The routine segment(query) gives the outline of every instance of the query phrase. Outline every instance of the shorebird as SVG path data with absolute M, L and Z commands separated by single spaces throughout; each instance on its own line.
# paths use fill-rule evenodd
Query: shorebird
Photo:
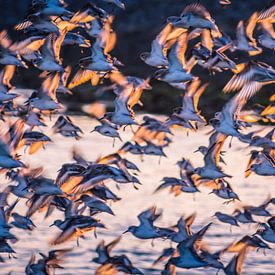
M 169 235 L 174 232 L 168 228 L 164 228 L 158 227 L 153 224 L 161 215 L 161 213 L 157 213 L 156 211 L 157 211 L 156 207 L 152 207 L 145 211 L 144 211 L 138 215 L 139 222 L 140 222 L 139 226 L 129 226 L 127 230 L 122 233 L 124 234 L 130 232 L 136 237 L 140 239 L 147 239 L 164 238 L 169 237 Z
M 36 226 L 35 225 L 30 218 L 23 216 L 17 213 L 12 213 L 11 215 L 13 219 L 14 220 L 10 223 L 14 226 L 18 228 L 20 228 L 26 230 L 32 231 Z
M 235 217 L 233 216 L 227 215 L 229 214 L 222 213 L 218 211 L 214 214 L 216 218 L 220 221 L 224 223 L 229 223 L 231 225 L 235 226 L 239 226 L 239 225 Z
M 171 22 L 174 27 L 178 27 L 188 29 L 192 27 L 195 28 L 202 28 L 209 29 L 216 32 L 219 32 L 218 28 L 210 14 L 204 6 L 203 6 L 199 3 L 194 3 L 196 4 L 191 4 L 185 7 L 185 8 L 179 17 L 175 16 L 169 17 L 167 22 Z
M 208 84 L 203 84 L 205 85 L 200 86 L 201 81 L 197 78 L 195 78 L 187 87 L 187 88 L 183 96 L 182 105 L 179 110 L 175 113 L 173 119 L 172 117 L 172 122 L 175 118 L 176 119 L 182 120 L 187 122 L 189 121 L 193 121 L 201 123 L 205 123 L 205 118 L 201 115 L 201 111 L 198 110 L 198 103 L 200 98 L 202 94 L 205 90 Z
M 117 138 L 122 141 L 122 140 L 118 131 L 119 130 L 119 126 L 111 122 L 106 118 L 102 118 L 102 119 L 97 120 L 102 124 L 100 125 L 95 126 L 94 130 L 90 131 L 93 132 L 95 131 L 103 135 L 108 137 L 112 137 L 115 140 Z
M 39 253 L 42 258 L 37 261 L 35 255 L 33 254 L 30 259 L 25 269 L 25 273 L 28 275 L 41 274 L 51 274 L 57 268 L 62 269 L 61 263 L 63 262 L 63 258 L 65 254 L 71 251 L 71 249 L 60 249 L 58 250 L 53 250 L 49 251 L 48 255 L 42 254 L 44 253 Z
M 54 125 L 53 126 L 54 131 L 55 133 L 59 133 L 64 136 L 67 137 L 75 137 L 73 138 L 78 139 L 80 138 L 79 133 L 83 133 L 81 129 L 73 123 L 69 116 L 59 116 Z
M 17 156 L 11 151 L 9 147 L 4 141 L 0 139 L 0 167 L 3 168 L 11 169 L 12 168 L 22 167 L 25 165 L 20 161 L 19 161 Z
M 34 131 L 28 132 L 30 131 L 25 131 L 20 142 L 20 145 L 23 146 L 29 147 L 28 151 L 30 155 L 35 153 L 46 145 L 47 143 L 52 141 L 49 137 L 41 132 Z
M 165 26 L 153 41 L 151 45 L 151 52 L 145 52 L 140 55 L 140 58 L 147 64 L 154 67 L 163 67 L 168 66 L 168 61 L 166 55 L 167 50 L 165 46 L 166 40 L 172 29 L 172 25 L 170 24 L 166 24 Z
M 73 238 L 78 238 L 80 237 L 87 232 L 94 230 L 96 230 L 96 228 L 105 228 L 105 226 L 97 220 L 89 216 L 78 215 L 70 217 L 67 218 L 63 221 L 59 220 L 55 220 L 54 224 L 52 225 L 55 225 L 63 231 L 55 237 L 51 242 L 51 244 L 55 245 L 63 243 Z
M 79 201 L 83 202 L 85 205 L 85 206 L 89 208 L 90 214 L 91 215 L 93 215 L 97 213 L 101 213 L 104 212 L 109 214 L 114 215 L 114 214 L 111 208 L 103 201 L 93 197 L 84 194 L 75 202 Z
M 189 81 L 193 80 L 193 76 L 190 72 L 192 68 L 191 66 L 187 67 L 185 63 L 185 53 L 187 46 L 187 33 L 183 33 L 178 39 L 176 43 L 171 47 L 168 53 L 168 68 L 166 69 L 160 69 L 156 72 L 155 73 L 153 77 L 159 80 L 166 81 L 164 82 L 171 83 L 180 83 Z
M 255 221 L 252 216 L 250 212 L 245 209 L 243 211 L 237 210 L 236 209 L 233 213 L 234 218 L 240 223 L 255 223 Z
M 195 247 L 195 243 L 199 240 L 197 239 L 202 239 L 204 235 L 211 225 L 211 223 L 209 223 L 209 224 L 205 226 L 200 230 L 187 239 L 179 243 L 177 247 L 179 254 L 177 257 L 172 257 L 168 260 L 167 265 L 174 265 L 177 267 L 190 269 L 188 268 L 193 268 L 206 267 L 211 265 L 201 257 L 200 257 L 196 248 Z
M 171 229 L 176 229 L 174 233 L 169 236 L 169 240 L 170 238 L 172 242 L 180 243 L 189 238 L 192 234 L 191 227 L 196 217 L 196 214 L 192 214 L 186 218 L 181 217 L 178 221 L 176 226 L 171 227 Z
M 268 219 L 267 223 L 260 223 L 260 227 L 255 234 L 259 235 L 262 239 L 266 241 L 271 243 L 275 243 L 275 218 L 273 217 L 272 217 Z
M 272 83 L 274 83 L 275 79 L 275 71 L 273 67 L 265 63 L 261 62 L 251 61 L 247 63 L 240 66 L 240 71 L 234 75 L 226 85 L 223 90 L 226 93 L 233 91 L 239 90 L 239 96 L 240 100 L 244 100 L 246 101 L 253 96 L 265 85 Z
M 243 21 L 241 20 L 238 25 L 237 28 L 236 34 L 237 38 L 234 44 L 233 50 L 234 49 L 235 49 L 248 52 L 250 55 L 254 55 L 258 54 L 262 52 L 262 49 L 258 47 L 256 41 L 253 37 L 254 28 L 256 27 L 258 17 L 258 13 L 256 12 L 251 15 L 251 16 L 245 25 Z
M 224 143 L 227 137 L 226 135 L 216 132 L 214 132 L 210 138 L 210 145 L 208 151 L 204 157 L 204 161 L 205 165 L 204 167 L 196 168 L 194 171 L 194 173 L 199 175 L 202 179 L 210 179 L 214 180 L 225 177 L 232 177 L 229 175 L 224 173 L 219 166 L 219 163 L 220 153 Z
M 119 237 L 117 238 L 111 242 L 105 245 L 105 241 L 103 240 L 99 243 L 95 250 L 98 255 L 98 257 L 92 259 L 92 261 L 96 263 L 101 264 L 105 263 L 110 257 L 110 254 L 111 252 L 118 243 L 120 242 L 121 238 L 122 237 Z

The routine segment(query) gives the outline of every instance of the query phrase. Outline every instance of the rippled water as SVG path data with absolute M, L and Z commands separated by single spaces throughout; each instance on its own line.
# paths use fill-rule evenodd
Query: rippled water
M 143 161 L 137 156 L 127 155 L 128 159 L 135 162 L 140 169 L 139 178 L 143 185 L 137 191 L 131 184 L 122 185 L 118 191 L 115 184 L 107 184 L 122 200 L 111 205 L 115 214 L 114 218 L 106 213 L 98 216 L 106 225 L 109 230 L 99 230 L 97 240 L 92 233 L 85 234 L 86 240 L 81 240 L 78 248 L 74 240 L 54 248 L 75 248 L 66 256 L 63 270 L 56 270 L 56 274 L 70 274 L 87 275 L 93 274 L 98 265 L 90 261 L 95 255 L 94 250 L 97 244 L 103 239 L 110 241 L 117 237 L 131 225 L 138 225 L 137 214 L 153 205 L 163 209 L 163 217 L 155 224 L 163 226 L 170 226 L 175 224 L 181 215 L 189 215 L 194 212 L 198 214 L 193 227 L 194 231 L 213 219 L 212 215 L 218 210 L 230 214 L 238 203 L 225 205 L 223 200 L 209 193 L 209 189 L 202 188 L 200 193 L 194 195 L 184 193 L 177 197 L 173 196 L 166 190 L 153 195 L 154 190 L 160 183 L 161 179 L 165 176 L 178 176 L 178 169 L 175 163 L 183 157 L 191 159 L 195 166 L 202 165 L 202 155 L 192 152 L 200 145 L 208 145 L 208 128 L 204 128 L 195 133 L 191 133 L 187 136 L 186 131 L 179 129 L 174 130 L 173 142 L 170 147 L 165 149 L 168 158 L 162 158 L 159 164 L 159 157 L 145 156 Z M 112 148 L 112 140 L 95 133 L 90 133 L 97 122 L 85 117 L 72 117 L 73 122 L 77 123 L 85 133 L 80 141 L 58 135 L 51 135 L 54 143 L 32 157 L 23 154 L 22 159 L 33 167 L 44 166 L 46 176 L 55 177 L 62 163 L 71 162 L 71 150 L 74 145 L 82 152 L 84 157 L 89 160 L 94 160 L 99 157 L 113 152 L 123 144 L 119 141 Z M 227 142 L 224 147 L 227 152 L 225 159 L 227 164 L 225 171 L 234 176 L 230 181 L 233 189 L 239 196 L 243 204 L 257 205 L 264 201 L 268 195 L 275 195 L 274 178 L 270 177 L 261 177 L 253 174 L 247 179 L 243 178 L 250 148 L 234 139 L 230 149 Z M 49 219 L 43 220 L 44 213 L 37 213 L 33 216 L 33 220 L 37 227 L 33 232 L 29 233 L 16 229 L 10 229 L 20 240 L 12 246 L 16 252 L 17 259 L 11 259 L 5 258 L 6 262 L 0 264 L 0 274 L 6 274 L 11 271 L 15 274 L 24 274 L 24 269 L 32 253 L 45 252 L 53 248 L 48 244 L 59 230 L 53 227 L 49 227 L 53 220 L 63 216 L 57 210 Z M 159 274 L 163 264 L 152 267 L 152 263 L 160 254 L 162 249 L 170 246 L 170 241 L 155 240 L 153 247 L 150 240 L 140 240 L 128 233 L 124 235 L 121 241 L 114 250 L 113 254 L 124 253 L 131 259 L 134 265 L 146 274 Z M 234 227 L 230 233 L 230 227 L 214 220 L 214 224 L 209 230 L 204 240 L 210 247 L 211 251 L 215 251 L 240 238 L 245 234 L 251 234 L 255 232 L 255 225 L 242 225 L 238 228 Z M 275 274 L 275 252 L 271 251 L 250 252 L 245 262 L 243 274 Z M 177 268 L 177 274 L 217 274 L 215 269 L 200 269 L 186 270 Z M 132 133 L 128 130 L 122 133 L 122 137 L 125 141 L 131 138 Z M 24 201 L 16 208 L 21 215 L 25 211 Z M 233 254 L 225 255 L 224 264 L 228 261 Z

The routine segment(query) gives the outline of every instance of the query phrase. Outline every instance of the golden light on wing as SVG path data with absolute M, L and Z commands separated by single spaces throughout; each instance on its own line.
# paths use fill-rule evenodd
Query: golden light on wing
M 213 46 L 214 45 L 213 42 L 211 35 L 211 34 L 210 30 L 206 29 L 205 28 L 202 32 L 201 36 L 202 42 L 201 42 L 203 46 L 207 48 L 210 52 L 212 52 Z
M 236 271 L 238 275 L 241 275 L 242 274 L 242 270 L 244 262 L 245 257 L 247 253 L 248 248 L 246 247 L 244 247 L 239 253 L 236 260 L 237 260 L 236 265 Z
M 177 42 L 177 46 L 176 50 L 178 59 L 183 66 L 184 68 L 186 65 L 185 54 L 187 47 L 187 41 L 188 43 L 187 36 L 187 32 L 183 32 L 178 38 Z
M 70 194 L 75 187 L 82 181 L 83 177 L 84 176 L 70 176 L 66 181 L 61 184 L 60 188 L 64 193 L 69 194 Z
M 47 142 L 40 141 L 38 142 L 33 142 L 30 146 L 28 152 L 31 156 L 33 154 L 35 153 L 39 150 L 44 147 Z
M 93 86 L 97 85 L 100 79 L 100 77 L 96 72 L 89 70 L 80 68 L 78 71 L 71 81 L 68 86 L 69 89 L 73 89 L 75 87 L 85 83 L 86 82 L 90 80 Z
M 247 22 L 246 27 L 246 32 L 247 36 L 250 40 L 251 42 L 255 44 L 256 42 L 256 41 L 253 36 L 254 30 L 256 26 L 258 18 L 258 12 L 254 12 L 251 16 Z
M 128 82 L 125 76 L 119 71 L 111 71 L 109 75 L 109 79 L 113 82 L 121 86 L 123 86 L 127 85 Z
M 200 98 L 202 94 L 206 89 L 209 84 L 207 83 L 204 84 L 200 87 L 199 87 L 194 95 L 194 98 L 193 96 L 195 111 L 199 112 L 198 111 L 198 103 Z
M 62 62 L 60 58 L 60 53 L 62 45 L 63 42 L 66 35 L 68 31 L 68 28 L 64 28 L 57 37 L 53 38 L 54 39 L 53 42 L 53 47 L 54 55 L 59 64 L 62 64 Z
M 169 23 L 165 25 L 165 26 L 157 36 L 156 38 L 157 42 L 161 45 L 164 45 L 167 40 L 168 35 L 170 34 L 173 28 L 172 24 Z
M 13 65 L 6 65 L 4 68 L 3 76 L 2 81 L 2 83 L 10 88 L 12 87 L 11 83 L 10 82 L 14 74 L 16 67 Z

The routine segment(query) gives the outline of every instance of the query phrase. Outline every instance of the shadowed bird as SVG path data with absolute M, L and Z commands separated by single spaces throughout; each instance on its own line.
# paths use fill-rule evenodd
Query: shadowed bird
M 16 53 L 16 51 L 12 49 L 12 45 L 13 46 L 12 42 L 8 36 L 8 34 L 6 30 L 4 30 L 0 32 L 0 64 L 5 65 L 13 65 L 27 68 L 27 65 L 22 61 L 20 56 Z
M 25 165 L 20 161 L 19 161 L 17 156 L 12 152 L 7 144 L 1 139 L 0 140 L 0 167 L 9 169 L 12 168 L 22 167 Z
M 122 140 L 118 131 L 119 130 L 119 126 L 111 122 L 107 119 L 106 118 L 102 118 L 102 119 L 97 120 L 102 124 L 100 125 L 95 126 L 94 130 L 90 131 L 93 132 L 95 131 L 105 136 L 115 138 L 113 139 L 117 138 L 122 141 Z
M 55 59 L 59 57 L 59 54 L 57 46 L 55 43 L 56 39 L 54 36 L 49 35 L 46 39 L 44 44 L 40 49 L 41 52 L 41 56 L 39 56 L 35 59 L 32 61 L 34 65 L 34 66 L 43 71 L 58 72 L 63 72 L 63 67 L 59 64 L 57 59 Z
M 137 125 L 137 123 L 135 120 L 135 114 L 133 110 L 129 105 L 129 101 L 131 97 L 134 92 L 134 88 L 133 85 L 131 85 L 126 87 L 121 91 L 120 92 L 115 99 L 114 104 L 115 104 L 115 108 L 114 112 L 110 112 L 105 114 L 105 118 L 107 118 L 113 123 L 119 126 L 128 125 Z
M 1 103 L 11 101 L 17 97 L 18 97 L 18 95 L 10 92 L 10 89 L 13 88 L 10 82 L 13 77 L 15 70 L 15 66 L 13 65 L 7 65 L 1 70 L 0 75 L 0 101 Z
M 110 189 L 103 185 L 97 185 L 90 189 L 89 188 L 89 192 L 95 196 L 103 200 L 111 200 L 115 202 L 121 200 L 121 198 L 119 197 L 110 190 Z
M 55 133 L 59 133 L 64 136 L 67 137 L 73 137 L 78 140 L 80 138 L 79 133 L 83 133 L 80 127 L 76 126 L 68 116 L 59 116 L 54 125 L 53 126 L 54 131 Z
M 250 166 L 250 170 L 254 172 L 259 175 L 268 176 L 274 176 L 275 174 L 275 168 L 274 163 L 271 163 L 271 161 L 267 159 L 265 159 L 265 160 L 259 163 L 255 163 Z
M 133 266 L 132 262 L 130 260 L 126 255 L 123 254 L 121 255 L 110 257 L 110 259 L 103 264 L 97 269 L 95 274 L 99 275 L 110 274 L 122 273 L 125 274 L 134 274 L 143 275 L 143 274 L 140 270 Z
M 98 255 L 98 257 L 92 259 L 92 261 L 96 263 L 101 264 L 105 263 L 110 257 L 110 254 L 111 252 L 118 243 L 120 242 L 121 238 L 122 237 L 119 237 L 117 238 L 111 242 L 105 245 L 105 241 L 103 240 L 99 243 L 95 250 Z
M 273 20 L 272 18 L 268 18 L 266 19 L 260 20 L 260 25 L 262 32 L 262 33 L 257 39 L 260 44 L 264 47 L 268 48 L 272 50 L 275 50 L 275 32 L 273 26 Z M 258 19 L 259 21 L 259 18 Z
M 196 214 L 193 214 L 187 217 L 188 218 L 180 217 L 180 218 L 175 226 L 171 227 L 171 229 L 175 230 L 174 233 L 170 234 L 169 239 L 174 242 L 179 243 L 189 238 L 192 234 L 191 227 L 196 217 Z
M 116 70 L 116 68 L 113 64 L 113 61 L 104 53 L 104 49 L 101 45 L 101 42 L 98 38 L 94 44 L 93 43 L 92 49 L 92 53 L 91 57 L 84 58 L 80 60 L 80 67 L 86 69 L 93 71 L 106 72 L 113 71 L 111 70 Z
M 157 211 L 156 207 L 152 207 L 145 211 L 144 211 L 138 215 L 138 217 L 140 224 L 137 226 L 130 226 L 123 234 L 130 232 L 137 238 L 142 239 L 147 239 L 164 238 L 168 237 L 173 232 L 171 229 L 158 227 L 153 224 L 161 215 L 161 213 L 157 213 L 156 211 Z
M 259 235 L 262 239 L 266 241 L 271 243 L 275 243 L 275 217 L 272 217 L 268 219 L 267 223 L 260 223 L 259 226 L 260 226 L 258 230 L 257 230 L 255 234 Z
M 103 201 L 91 196 L 83 194 L 76 202 L 79 201 L 83 202 L 85 205 L 85 206 L 89 208 L 90 214 L 91 215 L 93 215 L 97 213 L 102 213 L 102 212 L 114 215 L 114 214 L 111 208 Z
M 198 253 L 200 251 L 196 249 L 196 243 L 201 241 L 204 235 L 211 225 L 211 223 L 209 223 L 209 224 L 205 226 L 200 230 L 185 240 L 179 243 L 177 247 L 179 254 L 178 256 L 170 258 L 168 261 L 167 265 L 174 265 L 177 267 L 189 269 L 190 268 L 196 268 L 209 266 L 209 263 L 207 262 L 201 257 L 200 257 Z
M 255 223 L 255 221 L 252 216 L 250 212 L 245 209 L 243 211 L 237 210 L 236 209 L 233 213 L 234 218 L 240 223 Z
M 14 226 L 18 228 L 20 228 L 26 230 L 32 231 L 36 226 L 35 225 L 30 218 L 23 216 L 17 213 L 12 213 L 13 222 L 12 220 L 11 224 Z
M 245 127 L 242 126 L 245 126 L 239 118 L 239 115 L 240 111 L 244 105 L 245 104 L 245 100 L 240 97 L 239 94 L 238 94 L 233 97 L 226 103 L 222 109 L 222 111 L 215 114 L 215 117 L 209 122 L 212 124 L 216 131 L 221 133 L 227 136 L 238 137 L 241 141 L 246 142 L 250 142 L 250 141 L 252 137 L 253 133 L 246 134 L 242 134 L 239 130 Z
M 271 131 L 267 133 L 264 137 L 258 136 L 253 136 L 250 143 L 250 146 L 262 147 L 262 148 L 267 150 L 270 149 L 275 149 L 275 129 L 272 129 Z
M 243 248 L 248 247 L 254 249 L 271 249 L 268 244 L 267 244 L 258 237 L 254 235 L 250 236 L 248 235 L 243 236 L 240 240 L 229 245 L 225 248 L 224 247 L 223 252 L 233 253 L 238 252 L 240 252 Z
M 19 198 L 24 198 L 29 199 L 31 198 L 33 193 L 31 193 L 28 189 L 28 187 L 29 179 L 41 175 L 41 174 L 43 170 L 41 167 L 39 167 L 35 169 L 24 168 L 19 170 L 11 170 L 5 175 L 10 179 L 18 183 L 16 186 L 12 185 L 9 185 L 10 191 L 13 194 Z
M 234 192 L 232 188 L 228 182 L 227 182 L 223 179 L 218 179 L 217 183 L 216 181 L 216 185 L 213 189 L 211 193 L 213 193 L 219 197 L 223 199 L 228 200 L 226 203 L 228 203 L 232 201 L 239 200 L 240 200 L 238 194 Z
M 105 228 L 105 226 L 97 220 L 89 216 L 76 215 L 76 216 L 69 217 L 64 220 L 64 221 L 57 220 L 53 223 L 63 231 L 55 237 L 51 242 L 52 245 L 55 245 L 63 243 L 70 240 L 70 239 L 77 238 L 81 237 L 83 235 L 87 232 L 94 230 L 96 230 L 96 228 Z
M 34 254 L 31 257 L 25 269 L 25 274 L 28 275 L 45 274 L 46 275 L 55 273 L 55 269 L 64 269 L 61 265 L 62 261 L 63 263 L 63 258 L 65 254 L 71 251 L 71 249 L 60 249 L 56 250 L 50 250 L 47 256 L 43 253 L 39 253 L 42 258 L 37 261 Z
M 46 178 L 42 176 L 40 176 L 38 177 L 29 179 L 28 188 L 30 190 L 35 193 L 35 194 L 40 196 L 49 195 L 63 195 L 63 193 L 61 189 L 56 185 L 52 179 Z
M 194 153 L 196 152 L 200 152 L 201 154 L 205 156 L 207 154 L 208 148 L 209 147 L 203 146 L 199 146 L 197 150 L 194 151 Z M 224 164 L 226 164 L 222 156 L 224 155 L 224 153 L 222 150 L 220 153 L 219 163 L 220 162 Z
M 239 226 L 239 225 L 235 217 L 224 213 L 220 213 L 222 212 L 219 212 L 219 211 L 214 214 L 216 218 L 220 221 L 224 223 L 227 223 L 231 225 L 238 226 Z

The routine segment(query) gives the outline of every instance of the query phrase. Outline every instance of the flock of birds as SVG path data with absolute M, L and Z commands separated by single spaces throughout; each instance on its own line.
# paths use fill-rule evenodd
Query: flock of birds
M 180 174 L 178 178 L 165 177 L 156 192 L 167 188 L 176 196 L 183 192 L 194 193 L 199 191 L 200 186 L 205 186 L 227 203 L 240 199 L 229 183 L 231 176 L 223 170 L 224 142 L 230 138 L 236 138 L 253 149 L 245 173 L 247 178 L 252 172 L 262 176 L 275 176 L 275 128 L 265 135 L 258 131 L 246 132 L 254 121 L 275 122 L 275 97 L 271 97 L 269 106 L 248 111 L 243 110 L 246 103 L 264 86 L 275 82 L 275 70 L 271 65 L 253 60 L 253 56 L 259 55 L 267 48 L 275 51 L 275 34 L 273 26 L 275 19 L 275 7 L 274 3 L 260 11 L 254 12 L 248 20 L 238 22 L 235 41 L 222 31 L 205 7 L 199 3 L 188 5 L 179 16 L 171 16 L 151 44 L 151 51 L 140 54 L 141 59 L 148 65 L 156 68 L 155 73 L 146 79 L 123 75 L 118 68 L 122 63 L 110 54 L 116 43 L 116 34 L 112 28 L 114 17 L 90 1 L 77 12 L 70 11 L 64 0 L 33 0 L 27 19 L 16 25 L 15 29 L 24 39 L 13 43 L 6 30 L 0 31 L 0 63 L 3 68 L 0 75 L 0 100 L 2 131 L 0 141 L 0 169 L 11 182 L 0 193 L 0 254 L 12 256 L 15 252 L 12 247 L 13 243 L 19 240 L 10 230 L 15 227 L 27 231 L 35 230 L 36 226 L 32 220 L 33 214 L 45 212 L 45 218 L 51 217 L 54 210 L 64 214 L 63 220 L 54 220 L 52 224 L 60 229 L 60 233 L 52 239 L 50 245 L 54 246 L 84 237 L 89 231 L 105 230 L 104 223 L 96 216 L 102 212 L 115 215 L 109 204 L 121 199 L 107 187 L 107 183 L 132 184 L 136 190 L 141 183 L 137 176 L 139 169 L 136 164 L 126 158 L 126 154 L 166 156 L 164 150 L 172 141 L 174 127 L 181 127 L 194 131 L 208 123 L 212 128 L 208 147 L 200 146 L 197 151 L 204 155 L 204 166 L 195 168 L 190 160 L 183 158 L 178 163 Z M 181 217 L 175 226 L 164 228 L 154 224 L 162 214 L 154 206 L 138 215 L 139 225 L 129 227 L 124 233 L 130 232 L 135 238 L 152 240 L 159 238 L 169 240 L 171 244 L 161 254 L 154 264 L 164 262 L 162 274 L 175 274 L 177 269 L 186 268 L 213 267 L 230 275 L 241 274 L 244 261 L 248 252 L 257 249 L 271 249 L 270 244 L 275 243 L 275 218 L 268 208 L 275 204 L 275 198 L 269 198 L 260 205 L 244 207 L 235 211 L 231 215 L 219 212 L 214 213 L 219 222 L 235 226 L 242 224 L 259 224 L 255 234 L 246 236 L 213 254 L 204 243 L 204 235 L 211 226 L 211 222 L 194 232 L 191 227 L 195 219 L 195 214 L 186 218 Z M 107 78 L 113 84 L 105 89 L 115 93 L 114 110 L 96 118 L 99 123 L 93 130 L 114 140 L 121 139 L 120 132 L 129 125 L 134 136 L 116 152 L 93 161 L 86 160 L 75 149 L 73 153 L 74 162 L 62 164 L 55 179 L 43 176 L 43 167 L 33 168 L 20 160 L 20 153 L 25 148 L 24 153 L 33 154 L 47 146 L 52 139 L 41 131 L 46 125 L 45 117 L 59 114 L 52 131 L 66 137 L 81 138 L 82 131 L 64 112 L 64 107 L 59 101 L 59 94 L 71 94 L 73 88 L 88 81 L 95 87 Z M 154 78 L 182 90 L 182 104 L 164 121 L 145 115 L 140 122 L 135 115 L 134 106 L 142 105 L 141 98 L 143 91 L 151 89 L 150 82 Z M 234 74 L 224 88 L 224 93 L 237 92 L 212 119 L 207 122 L 198 107 L 198 103 L 208 84 L 201 81 L 192 71 L 197 65 L 212 74 L 228 70 Z M 96 249 L 98 256 L 92 260 L 99 265 L 95 274 L 144 274 L 135 267 L 126 255 L 112 255 L 111 250 L 119 241 L 120 237 L 108 244 L 100 242 Z M 34 254 L 24 270 L 27 275 L 52 274 L 56 268 L 62 268 L 63 256 L 72 249 L 54 249 L 46 255 L 41 253 L 38 260 Z M 41 88 L 22 100 L 23 95 L 17 93 L 12 80 L 15 71 L 28 69 L 33 66 L 41 71 Z M 64 45 L 74 45 L 91 50 L 91 55 L 79 59 L 78 70 L 75 75 L 71 75 L 71 67 L 63 65 L 62 50 Z M 228 56 L 240 51 L 247 54 L 248 62 L 238 63 Z M 24 215 L 17 213 L 18 201 L 26 201 L 27 210 Z M 113 4 L 113 9 L 126 7 L 120 0 L 101 0 Z M 229 263 L 224 264 L 221 257 L 226 253 L 235 253 Z M 266 223 L 258 223 L 257 216 L 266 217 Z M 230 1 L 222 0 L 221 5 L 230 5 Z

